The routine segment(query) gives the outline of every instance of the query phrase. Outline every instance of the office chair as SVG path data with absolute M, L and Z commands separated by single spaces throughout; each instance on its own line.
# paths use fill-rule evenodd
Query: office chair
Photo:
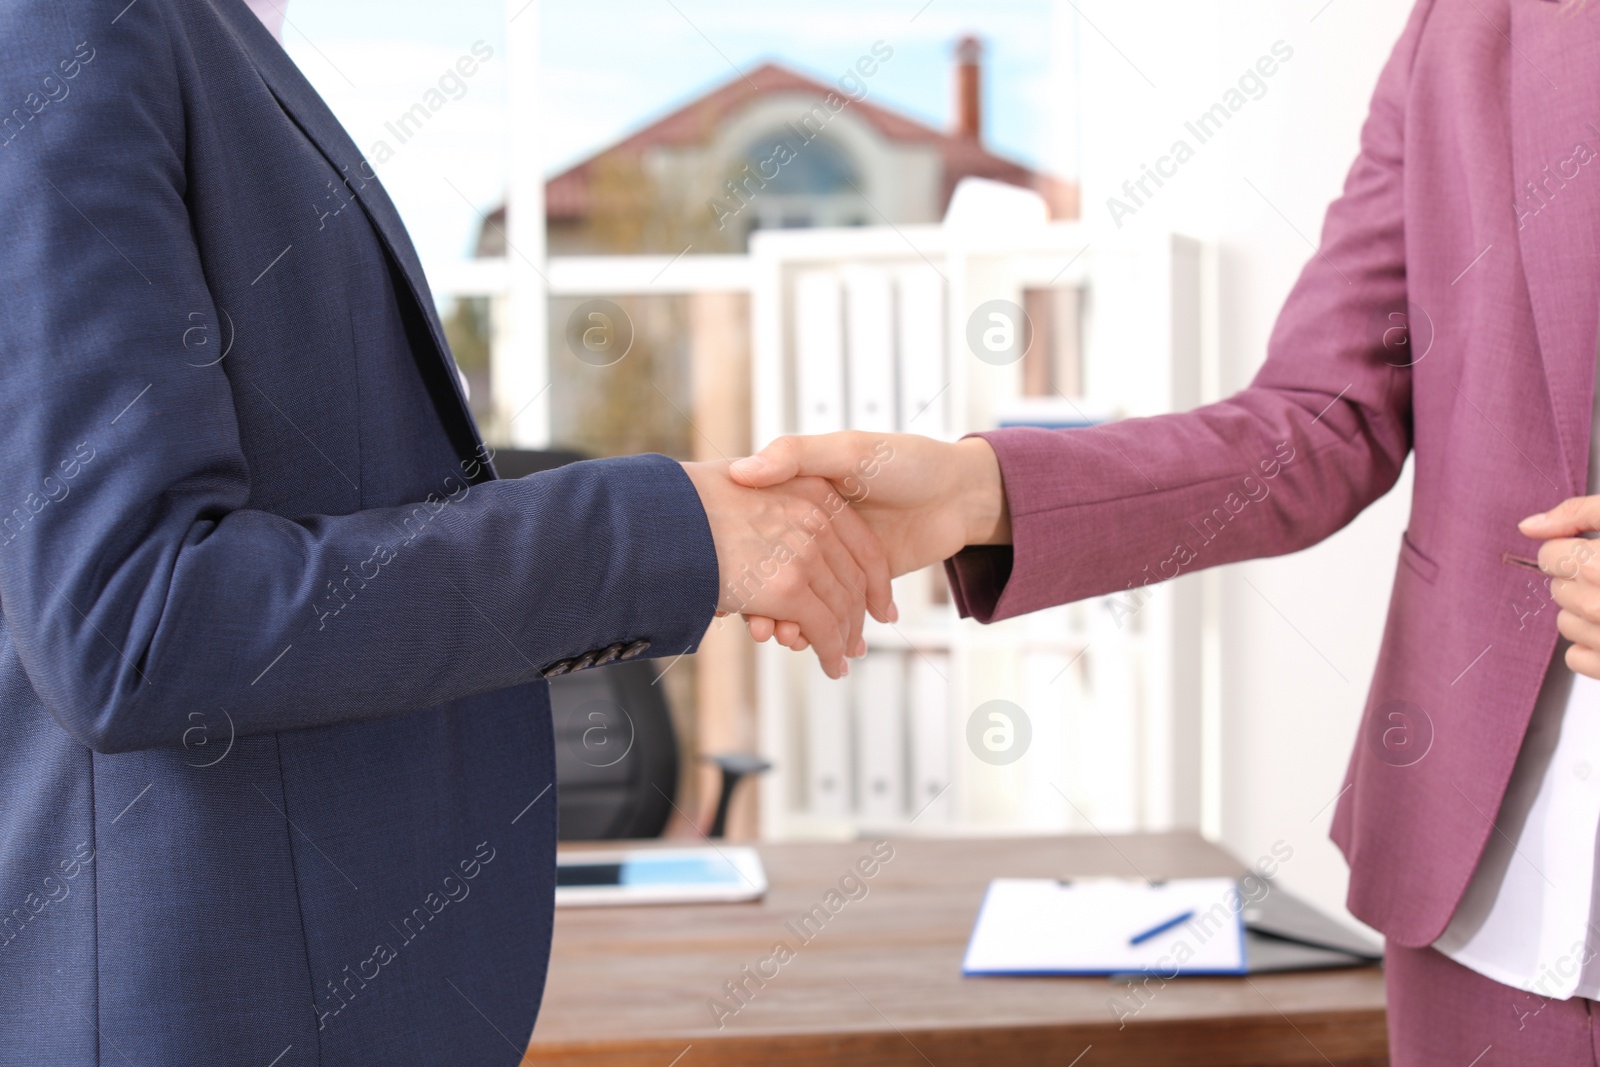
M 558 836 L 562 841 L 660 837 L 672 814 L 678 781 L 679 746 L 665 692 L 656 682 L 656 669 L 650 661 L 621 662 L 556 677 L 550 682 L 557 774 Z M 722 771 L 714 822 L 703 831 L 715 839 L 723 836 L 733 793 L 744 778 L 770 769 L 770 764 L 752 754 L 737 753 L 705 756 Z M 493 462 L 501 477 L 521 477 L 587 458 L 572 451 L 533 451 L 504 449 L 496 451 Z
M 551 679 L 551 698 L 556 757 L 559 839 L 584 840 L 657 837 L 662 833 L 670 817 L 678 783 L 678 747 L 664 693 L 654 683 L 655 673 L 649 664 L 628 662 L 578 672 Z

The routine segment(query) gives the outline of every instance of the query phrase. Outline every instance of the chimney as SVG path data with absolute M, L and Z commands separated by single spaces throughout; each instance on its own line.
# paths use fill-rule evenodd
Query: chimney
M 978 37 L 969 35 L 960 39 L 955 46 L 956 66 L 956 83 L 955 134 L 976 141 L 981 138 L 981 64 L 983 45 Z

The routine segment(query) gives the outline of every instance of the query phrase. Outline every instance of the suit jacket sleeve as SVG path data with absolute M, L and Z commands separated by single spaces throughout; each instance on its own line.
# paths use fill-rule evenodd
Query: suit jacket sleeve
M 1396 335 L 1405 307 L 1403 188 L 1404 103 L 1412 58 L 1431 0 L 1424 0 L 1415 9 L 1379 81 L 1343 193 L 1327 212 L 1320 251 L 1306 265 L 1276 322 L 1266 362 L 1248 388 L 1225 400 L 1189 412 L 1068 431 L 1016 428 L 983 433 L 997 452 L 1011 515 L 1013 547 L 970 548 L 947 562 L 947 574 L 960 611 L 986 622 L 1167 579 L 1202 567 L 1299 550 L 1337 531 L 1395 484 L 1411 446 L 1411 384 L 1407 348 Z
M 448 485 L 414 505 L 338 515 L 280 515 L 250 508 L 251 479 L 224 366 L 194 367 L 180 345 L 189 312 L 213 307 L 187 216 L 183 100 L 165 20 L 126 18 L 71 83 L 55 67 L 87 30 L 44 3 L 27 3 L 0 44 L 0 100 L 32 108 L 46 73 L 72 88 L 0 149 L 0 368 L 0 600 L 11 636 L 0 653 L 17 656 L 48 710 L 73 737 L 102 752 L 180 744 L 192 711 L 226 708 L 241 734 L 310 727 L 414 710 L 536 679 L 551 662 L 621 641 L 649 639 L 656 655 L 690 651 L 707 627 L 717 598 L 717 567 L 707 519 L 681 466 L 660 456 L 583 463 L 526 479 Z M 333 621 L 325 616 L 328 584 L 360 572 L 361 595 Z M 250 166 L 248 135 L 241 131 L 241 165 Z

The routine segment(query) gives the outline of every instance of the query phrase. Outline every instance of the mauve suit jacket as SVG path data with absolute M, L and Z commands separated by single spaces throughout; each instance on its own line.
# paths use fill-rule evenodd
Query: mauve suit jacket
M 1557 637 L 1554 606 L 1539 576 L 1501 561 L 1504 553 L 1532 556 L 1539 546 L 1518 534 L 1517 520 L 1585 491 L 1600 308 L 1600 9 L 1574 13 L 1549 0 L 1421 0 L 1382 74 L 1343 195 L 1328 210 L 1319 253 L 1310 259 L 1278 318 L 1265 364 L 1248 388 L 1224 401 L 1185 413 L 1068 432 L 1017 429 L 985 434 L 998 454 L 1011 511 L 1015 549 L 967 551 L 950 565 L 959 603 L 978 619 L 997 619 L 1226 562 L 1295 551 L 1334 533 L 1395 483 L 1408 453 L 1415 453 L 1415 490 L 1379 659 L 1332 833 L 1351 865 L 1350 909 L 1404 946 L 1429 945 L 1446 927 L 1487 841 Z M 1411 322 L 1411 346 L 1385 342 L 1398 310 Z M 1431 723 L 1431 749 L 1414 761 Z
M 658 455 L 581 464 L 522 480 L 496 480 L 462 399 L 428 288 L 395 209 L 333 117 L 242 0 L 10 0 L 0 7 L 0 868 L 0 1064 L 172 1067 L 516 1063 L 534 1022 L 544 978 L 553 905 L 554 766 L 545 669 L 585 653 L 678 654 L 694 647 L 714 612 L 717 570 L 708 523 L 682 467 Z

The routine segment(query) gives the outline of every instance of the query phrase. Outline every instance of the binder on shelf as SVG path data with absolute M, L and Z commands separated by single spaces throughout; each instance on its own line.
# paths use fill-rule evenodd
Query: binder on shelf
M 950 425 L 948 414 L 950 377 L 947 365 L 944 280 L 931 265 L 920 264 L 901 269 L 897 277 L 898 374 L 900 389 L 900 426 L 902 430 L 938 438 L 946 438 Z
M 872 267 L 850 267 L 843 272 L 847 347 L 846 356 L 849 403 L 849 424 L 852 429 L 891 433 L 897 428 L 894 331 L 896 309 L 891 275 L 887 269 Z
M 952 813 L 950 742 L 952 732 L 949 654 L 935 651 L 913 651 L 909 658 L 908 711 L 911 765 L 910 815 L 919 825 L 936 825 L 950 822 Z
M 854 676 L 840 681 L 830 680 L 813 660 L 805 670 L 805 738 L 807 762 L 807 807 L 812 816 L 825 819 L 845 819 L 851 815 L 852 743 L 850 724 L 850 702 Z
M 859 786 L 858 814 L 865 822 L 881 824 L 902 821 L 905 817 L 905 680 L 904 653 L 897 651 L 873 652 L 852 666 Z
M 813 269 L 799 272 L 795 279 L 794 302 L 794 324 L 796 351 L 797 429 L 800 434 L 828 433 L 845 428 L 845 378 L 843 342 L 843 305 L 838 275 L 834 271 Z

